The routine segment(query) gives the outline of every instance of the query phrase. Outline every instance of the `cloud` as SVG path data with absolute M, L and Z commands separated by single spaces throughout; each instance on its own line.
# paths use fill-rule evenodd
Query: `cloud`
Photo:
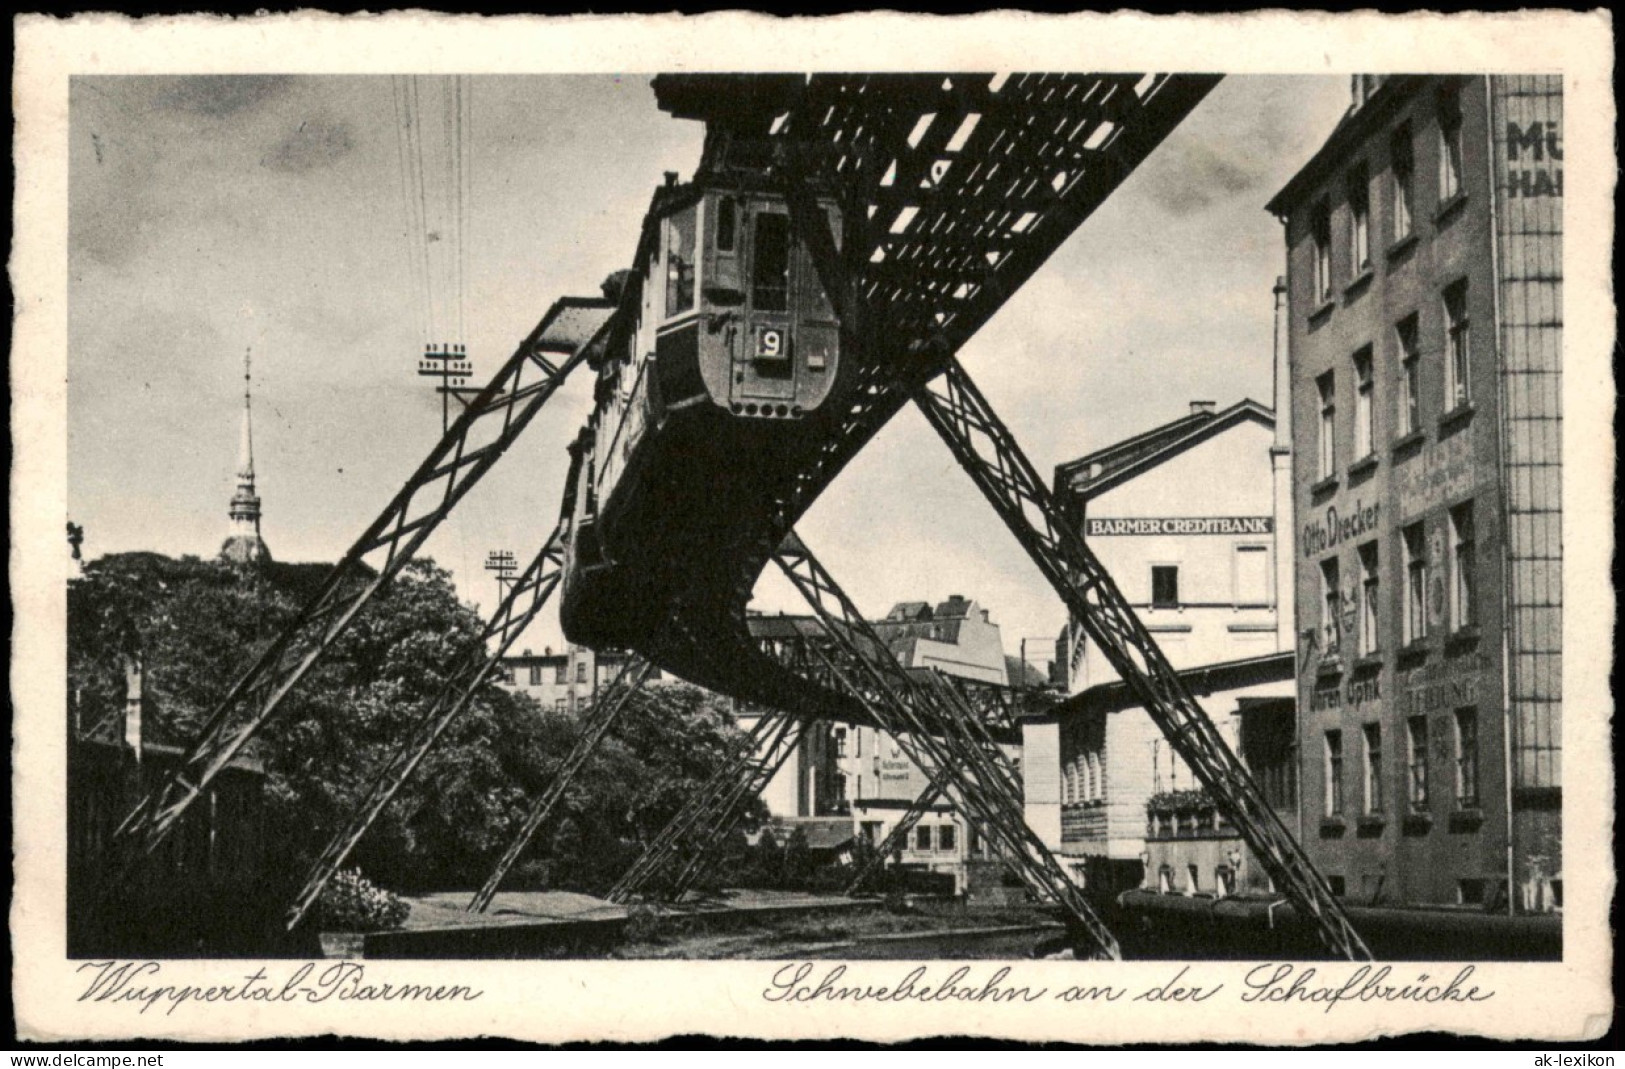
M 262 160 L 262 165 L 272 170 L 291 173 L 303 173 L 332 165 L 355 149 L 355 141 L 350 124 L 324 116 L 317 116 L 302 121 L 295 130 L 276 145 Z
M 1176 217 L 1183 217 L 1256 190 L 1266 176 L 1267 170 L 1258 154 L 1218 148 L 1204 142 L 1186 142 L 1170 165 L 1160 169 L 1146 191 L 1155 203 Z
M 290 76 L 190 76 L 164 80 L 168 83 L 158 94 L 153 104 L 160 109 L 196 114 L 212 118 L 222 118 L 253 109 L 286 91 L 293 82 Z

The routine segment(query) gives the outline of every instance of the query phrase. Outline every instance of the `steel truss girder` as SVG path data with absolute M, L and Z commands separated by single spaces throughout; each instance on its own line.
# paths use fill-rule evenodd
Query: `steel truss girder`
M 468 903 L 466 911 L 472 913 L 485 912 L 505 879 L 571 784 L 648 677 L 653 663 L 635 653 L 585 713 L 582 733 L 560 766 L 546 790 L 536 798 L 524 821 L 485 882 Z
M 1061 868 L 1059 862 L 1025 822 L 1019 788 L 1008 760 L 990 755 L 986 734 L 966 707 L 955 702 L 956 692 L 939 680 L 924 682 L 903 669 L 847 596 L 799 539 L 791 536 L 775 555 L 775 562 L 806 599 L 843 652 L 847 665 L 830 664 L 833 671 L 916 765 L 931 774 L 940 774 L 953 804 L 964 814 L 978 820 L 1031 890 L 1060 904 L 1103 957 L 1120 958 L 1118 943 Z
M 778 710 L 770 710 L 760 717 L 747 737 L 738 763 L 724 762 L 667 823 L 605 896 L 613 903 L 625 903 L 637 895 L 697 838 L 703 843 L 710 840 L 709 830 L 728 825 L 716 840 L 737 824 L 743 801 L 758 794 L 799 742 L 801 723 Z M 700 855 L 690 849 L 690 861 Z
M 303 887 L 290 908 L 286 924 L 290 930 L 302 922 L 328 882 L 450 725 L 463 713 L 502 658 L 548 600 L 560 581 L 563 565 L 564 523 L 562 519 L 533 559 L 507 587 L 504 598 L 459 667 L 447 679 L 429 707 L 376 772 L 369 792 L 314 864 Z
M 1328 885 L 1268 803 L 1241 761 L 1235 756 L 1075 528 L 1065 520 L 1042 478 L 957 360 L 950 359 L 944 376 L 915 392 L 915 402 L 946 444 L 1173 746 L 1215 798 L 1216 805 L 1237 828 L 1282 892 L 1315 924 L 1327 948 L 1353 960 L 1368 960 L 1370 953 Z
M 174 772 L 142 799 L 116 830 L 110 848 L 113 866 L 104 889 L 110 893 L 129 871 L 161 844 L 188 808 L 253 737 L 275 716 L 283 701 L 384 585 L 396 576 L 441 521 L 508 448 L 586 355 L 604 323 L 566 349 L 546 336 L 552 320 L 548 317 L 531 333 L 438 442 L 403 487 L 330 572 L 320 589 L 215 707 Z M 382 548 L 387 552 L 370 579 L 364 557 Z M 476 431 L 492 435 L 486 444 L 470 449 Z M 563 350 L 564 359 L 555 365 L 543 353 Z

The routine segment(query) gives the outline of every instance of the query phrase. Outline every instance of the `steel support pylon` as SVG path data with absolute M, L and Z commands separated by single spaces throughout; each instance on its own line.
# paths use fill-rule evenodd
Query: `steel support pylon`
M 758 797 L 796 749 L 805 733 L 805 724 L 799 720 L 784 718 L 783 727 L 775 734 L 766 753 L 754 754 L 745 764 L 745 775 L 738 777 L 732 790 L 715 809 L 717 819 L 699 826 L 687 845 L 687 859 L 678 870 L 665 895 L 672 901 L 679 900 L 714 863 L 719 849 L 745 816 L 748 802 Z
M 851 895 L 857 893 L 875 870 L 884 868 L 887 860 L 898 854 L 904 848 L 908 836 L 917 823 L 944 794 L 937 777 L 933 777 L 931 782 L 916 798 L 880 844 L 876 845 L 876 852 L 858 866 L 855 876 L 847 885 L 846 894 Z
M 317 860 L 289 911 L 286 925 L 290 930 L 300 924 L 318 899 L 324 887 L 450 725 L 465 711 L 503 656 L 546 603 L 561 579 L 563 560 L 563 520 L 521 574 L 508 587 L 506 595 L 457 670 L 449 675 L 432 703 L 376 773 L 368 794 Z
M 945 374 L 914 394 L 920 409 L 1105 656 L 1176 750 L 1212 795 L 1217 806 L 1237 828 L 1278 887 L 1315 926 L 1328 949 L 1353 960 L 1368 960 L 1371 954 L 1328 885 L 1268 803 L 1241 761 L 1236 757 L 1075 528 L 1065 520 L 1041 477 L 959 363 L 950 357 Z
M 648 884 L 686 852 L 691 863 L 704 851 L 694 849 L 696 839 L 701 847 L 711 839 L 710 831 L 727 825 L 716 841 L 736 824 L 744 801 L 759 794 L 800 740 L 801 723 L 776 709 L 763 714 L 745 738 L 744 747 L 738 762 L 724 762 L 663 827 L 605 897 L 611 902 L 624 903 L 641 893 Z M 698 871 L 689 875 L 689 885 Z
M 104 896 L 113 892 L 131 870 L 163 842 L 187 809 L 275 715 L 284 700 L 383 586 L 396 576 L 444 518 L 511 445 L 569 375 L 580 364 L 608 321 L 607 309 L 586 335 L 566 346 L 547 336 L 553 317 L 545 318 L 467 407 L 400 490 L 329 573 L 321 588 L 213 709 L 176 769 L 142 799 L 116 830 L 109 847 L 111 865 L 101 889 Z M 365 558 L 379 552 L 383 557 L 371 572 Z M 564 357 L 555 364 L 546 354 Z
M 583 718 L 582 732 L 545 791 L 535 800 L 524 821 L 486 881 L 469 902 L 466 912 L 481 913 L 486 911 L 504 880 L 581 769 L 587 762 L 651 672 L 653 664 L 639 655 L 634 655 L 625 664 L 607 688 L 589 708 Z
M 1071 925 L 1088 938 L 1096 954 L 1113 960 L 1122 957 L 1116 940 L 1024 819 L 1020 791 L 1007 757 L 987 745 L 986 730 L 967 707 L 952 700 L 958 695 L 932 673 L 925 683 L 901 667 L 858 609 L 794 534 L 775 553 L 775 561 L 808 602 L 843 656 L 845 664 L 829 663 L 834 673 L 919 768 L 940 777 L 955 808 L 981 824 L 990 840 L 1003 846 L 1001 854 L 1036 895 L 1056 901 L 1069 915 Z

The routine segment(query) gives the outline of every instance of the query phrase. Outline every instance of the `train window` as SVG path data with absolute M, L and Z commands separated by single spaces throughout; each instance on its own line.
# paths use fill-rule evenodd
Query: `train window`
M 696 274 L 695 241 L 696 216 L 694 206 L 672 214 L 666 221 L 667 283 L 666 316 L 671 316 L 687 311 L 694 306 Z
M 789 220 L 785 214 L 763 213 L 756 216 L 754 237 L 752 283 L 752 303 L 756 311 L 787 311 L 789 292 Z
M 731 198 L 722 198 L 717 203 L 716 247 L 718 251 L 734 251 L 736 238 L 736 202 Z

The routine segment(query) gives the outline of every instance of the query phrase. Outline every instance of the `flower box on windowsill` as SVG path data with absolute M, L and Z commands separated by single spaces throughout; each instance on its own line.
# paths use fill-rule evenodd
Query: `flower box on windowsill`
M 1344 670 L 1345 665 L 1340 655 L 1333 653 L 1322 658 L 1316 670 L 1316 675 L 1320 677 L 1331 677 L 1341 675 Z
M 1484 811 L 1475 803 L 1458 803 L 1458 807 L 1451 812 L 1449 818 L 1449 826 L 1452 831 L 1467 831 L 1476 830 L 1484 821 Z
M 1362 655 L 1353 662 L 1352 669 L 1353 674 L 1360 676 L 1367 675 L 1381 668 L 1383 663 L 1381 651 L 1373 651 Z
M 1402 663 L 1412 663 L 1426 659 L 1429 651 L 1425 638 L 1415 640 L 1408 644 L 1401 647 L 1397 652 L 1398 660 Z
M 1441 436 L 1453 428 L 1470 420 L 1475 411 L 1475 406 L 1470 402 L 1464 402 L 1439 417 L 1439 427 Z
M 1356 479 L 1367 475 L 1372 472 L 1378 467 L 1379 457 L 1373 452 L 1349 466 L 1347 473 L 1351 483 Z
M 1321 818 L 1319 831 L 1322 838 L 1341 838 L 1346 831 L 1346 822 L 1341 815 L 1328 815 Z
M 1312 499 L 1317 499 L 1337 488 L 1339 484 L 1339 477 L 1335 474 L 1331 474 L 1310 485 L 1310 494 Z
M 1477 644 L 1481 636 L 1480 626 L 1476 624 L 1468 624 L 1454 630 L 1446 637 L 1445 644 L 1448 652 L 1457 652 L 1466 647 Z
M 1441 226 L 1445 224 L 1449 218 L 1455 215 L 1467 200 L 1467 192 L 1463 190 L 1454 194 L 1440 204 L 1435 214 L 1435 223 Z
M 1373 267 L 1368 263 L 1359 274 L 1348 282 L 1344 289 L 1345 300 L 1351 300 L 1358 296 L 1370 283 L 1374 275 Z
M 1396 455 L 1403 454 L 1418 446 L 1426 440 L 1426 430 L 1418 428 L 1394 440 L 1390 448 L 1392 453 Z
M 1336 304 L 1335 299 L 1328 297 L 1310 310 L 1307 317 L 1310 328 L 1314 329 L 1326 321 Z
M 1381 836 L 1387 822 L 1385 814 L 1374 812 L 1361 815 L 1357 821 L 1357 833 L 1360 837 L 1369 838 Z
M 1432 827 L 1432 819 L 1431 814 L 1424 810 L 1414 810 L 1406 815 L 1403 821 L 1402 830 L 1405 834 L 1412 835 L 1425 834 Z
M 1391 243 L 1386 251 L 1386 258 L 1391 263 L 1404 256 L 1417 246 L 1418 238 L 1417 232 L 1413 228 L 1411 232 Z

